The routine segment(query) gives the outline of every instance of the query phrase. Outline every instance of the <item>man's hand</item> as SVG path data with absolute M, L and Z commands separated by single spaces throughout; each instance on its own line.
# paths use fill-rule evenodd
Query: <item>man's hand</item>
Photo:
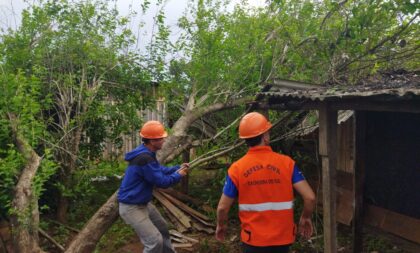
M 311 218 L 306 218 L 302 216 L 301 217 L 299 223 L 298 229 L 298 233 L 305 239 L 308 240 L 312 235 L 313 231 L 313 227 L 312 223 Z
M 215 236 L 217 240 L 222 242 L 223 240 L 224 242 L 226 231 L 227 226 L 225 225 L 217 225 L 216 230 Z
M 188 170 L 190 165 L 188 164 L 190 163 L 184 163 L 180 166 L 182 167 L 177 171 L 181 176 L 185 176 L 187 175 L 189 171 Z

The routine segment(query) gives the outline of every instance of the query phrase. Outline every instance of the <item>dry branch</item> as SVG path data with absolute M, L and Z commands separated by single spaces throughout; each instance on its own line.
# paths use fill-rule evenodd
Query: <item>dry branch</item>
M 74 228 L 59 222 L 55 220 L 49 219 L 48 220 L 48 221 L 55 224 L 63 227 L 73 232 L 78 233 L 81 231 L 79 230 Z
M 62 252 L 64 252 L 65 248 L 61 245 L 55 240 L 50 236 L 43 230 L 40 228 L 38 228 L 39 233 L 45 238 L 51 242 L 53 244 Z

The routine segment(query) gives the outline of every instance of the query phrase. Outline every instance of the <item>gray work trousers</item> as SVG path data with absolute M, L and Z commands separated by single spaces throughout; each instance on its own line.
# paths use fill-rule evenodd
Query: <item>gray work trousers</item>
M 119 213 L 122 219 L 129 225 L 134 228 L 144 247 L 143 253 L 174 253 L 175 251 L 171 243 L 168 228 L 166 222 L 153 204 L 149 203 L 146 205 L 132 205 L 121 203 L 119 203 Z

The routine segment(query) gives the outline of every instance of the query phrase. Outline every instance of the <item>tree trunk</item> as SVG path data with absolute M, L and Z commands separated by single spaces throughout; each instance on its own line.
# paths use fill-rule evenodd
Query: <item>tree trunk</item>
M 43 252 L 38 243 L 39 238 L 38 233 L 39 217 L 38 202 L 37 198 L 33 195 L 32 188 L 33 180 L 38 169 L 42 159 L 38 155 L 20 134 L 18 130 L 18 121 L 14 115 L 10 114 L 9 118 L 17 148 L 25 159 L 25 166 L 20 175 L 19 180 L 14 190 L 14 194 L 12 203 L 11 228 L 14 248 L 15 252 L 20 252 L 24 253 L 29 252 Z
M 56 214 L 56 218 L 60 223 L 64 223 L 64 225 L 67 221 L 67 212 L 69 204 L 69 201 L 67 197 L 63 196 L 62 192 L 60 192 L 59 195 L 58 204 Z
M 98 242 L 102 236 L 115 221 L 118 217 L 118 211 L 117 192 L 115 192 L 108 200 L 95 214 L 87 223 L 80 233 L 75 237 L 65 252 L 66 253 L 89 253 L 94 251 Z
M 63 167 L 63 170 L 60 176 L 60 181 L 66 189 L 73 187 L 72 179 L 72 175 L 76 168 L 76 162 L 79 151 L 80 142 L 81 138 L 81 127 L 78 127 L 72 134 L 66 135 L 70 137 L 64 142 L 63 149 L 58 157 L 62 157 L 60 161 Z M 63 192 L 59 192 L 58 207 L 57 205 L 56 217 L 59 222 L 63 223 L 67 223 L 67 215 L 70 201 L 68 197 L 64 196 Z

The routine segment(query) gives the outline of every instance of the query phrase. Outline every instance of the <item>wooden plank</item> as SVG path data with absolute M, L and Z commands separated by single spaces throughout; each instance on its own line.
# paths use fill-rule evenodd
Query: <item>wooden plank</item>
M 208 234 L 214 234 L 215 232 L 216 231 L 212 228 L 205 226 L 204 226 L 201 224 L 193 221 L 192 224 L 193 227 L 199 231 L 202 231 L 207 233 Z
M 319 114 L 319 152 L 321 156 L 322 166 L 323 205 L 324 239 L 324 253 L 333 253 L 337 252 L 336 205 L 336 178 L 337 156 L 337 112 L 330 109 L 329 104 L 324 102 L 320 107 Z
M 172 244 L 174 248 L 191 248 L 193 245 L 190 243 L 174 243 Z
M 354 138 L 353 152 L 355 161 L 353 171 L 353 197 L 354 203 L 353 214 L 352 235 L 353 252 L 355 253 L 362 252 L 363 248 L 363 201 L 365 178 L 365 170 L 366 148 L 366 112 L 362 111 L 356 111 L 354 114 L 354 121 L 353 134 Z
M 179 243 L 190 243 L 185 239 L 184 239 L 177 237 L 172 236 L 170 237 L 171 241 L 173 241 Z
M 210 218 L 203 214 L 193 209 L 187 205 L 176 199 L 170 195 L 164 192 L 159 192 L 171 202 L 179 208 L 188 213 L 194 217 L 205 221 L 210 221 Z M 214 224 L 209 224 L 212 225 Z M 206 223 L 205 225 L 207 225 Z
M 173 247 L 176 248 L 182 248 L 183 251 L 193 252 L 195 250 L 191 247 L 193 247 L 193 245 L 188 243 L 172 243 Z
M 207 212 L 211 212 L 214 211 L 210 206 L 205 204 L 201 201 L 191 197 L 191 196 L 184 194 L 171 188 L 163 189 L 164 188 L 159 188 L 159 191 L 164 192 L 169 194 L 175 198 L 182 201 L 183 202 L 187 202 L 201 208 Z
M 353 192 L 343 188 L 339 187 L 337 187 L 337 221 L 346 225 L 350 226 L 353 218 Z
M 162 188 L 158 188 L 159 191 L 167 193 L 176 198 L 184 202 L 188 202 L 189 203 L 197 206 L 201 206 L 202 202 L 199 200 L 195 199 L 190 196 L 183 193 L 175 190 L 172 188 L 168 188 L 164 189 Z
M 340 187 L 337 187 L 337 211 L 336 209 L 337 214 L 336 219 L 337 217 L 337 222 L 350 226 L 353 218 L 353 192 L 344 188 Z M 318 212 L 323 213 L 323 209 L 322 205 L 323 193 L 320 189 L 317 193 L 317 198 Z
M 167 208 L 169 212 L 173 214 L 178 221 L 187 228 L 190 228 L 191 226 L 191 220 L 179 209 L 175 206 L 160 193 L 157 191 L 153 191 L 153 195 L 161 204 Z
M 391 233 L 420 244 L 420 219 L 417 219 L 401 214 L 379 207 L 371 205 L 366 205 L 366 213 L 364 219 L 365 223 Z
M 182 238 L 189 241 L 193 243 L 197 243 L 200 241 L 191 237 L 189 237 L 175 230 L 169 230 L 169 233 L 174 236 Z
M 168 217 L 171 222 L 179 232 L 183 233 L 189 230 L 188 229 L 180 223 L 175 217 L 174 215 L 170 213 L 168 209 L 164 206 L 163 207 L 163 211 L 166 216 L 167 217 Z

